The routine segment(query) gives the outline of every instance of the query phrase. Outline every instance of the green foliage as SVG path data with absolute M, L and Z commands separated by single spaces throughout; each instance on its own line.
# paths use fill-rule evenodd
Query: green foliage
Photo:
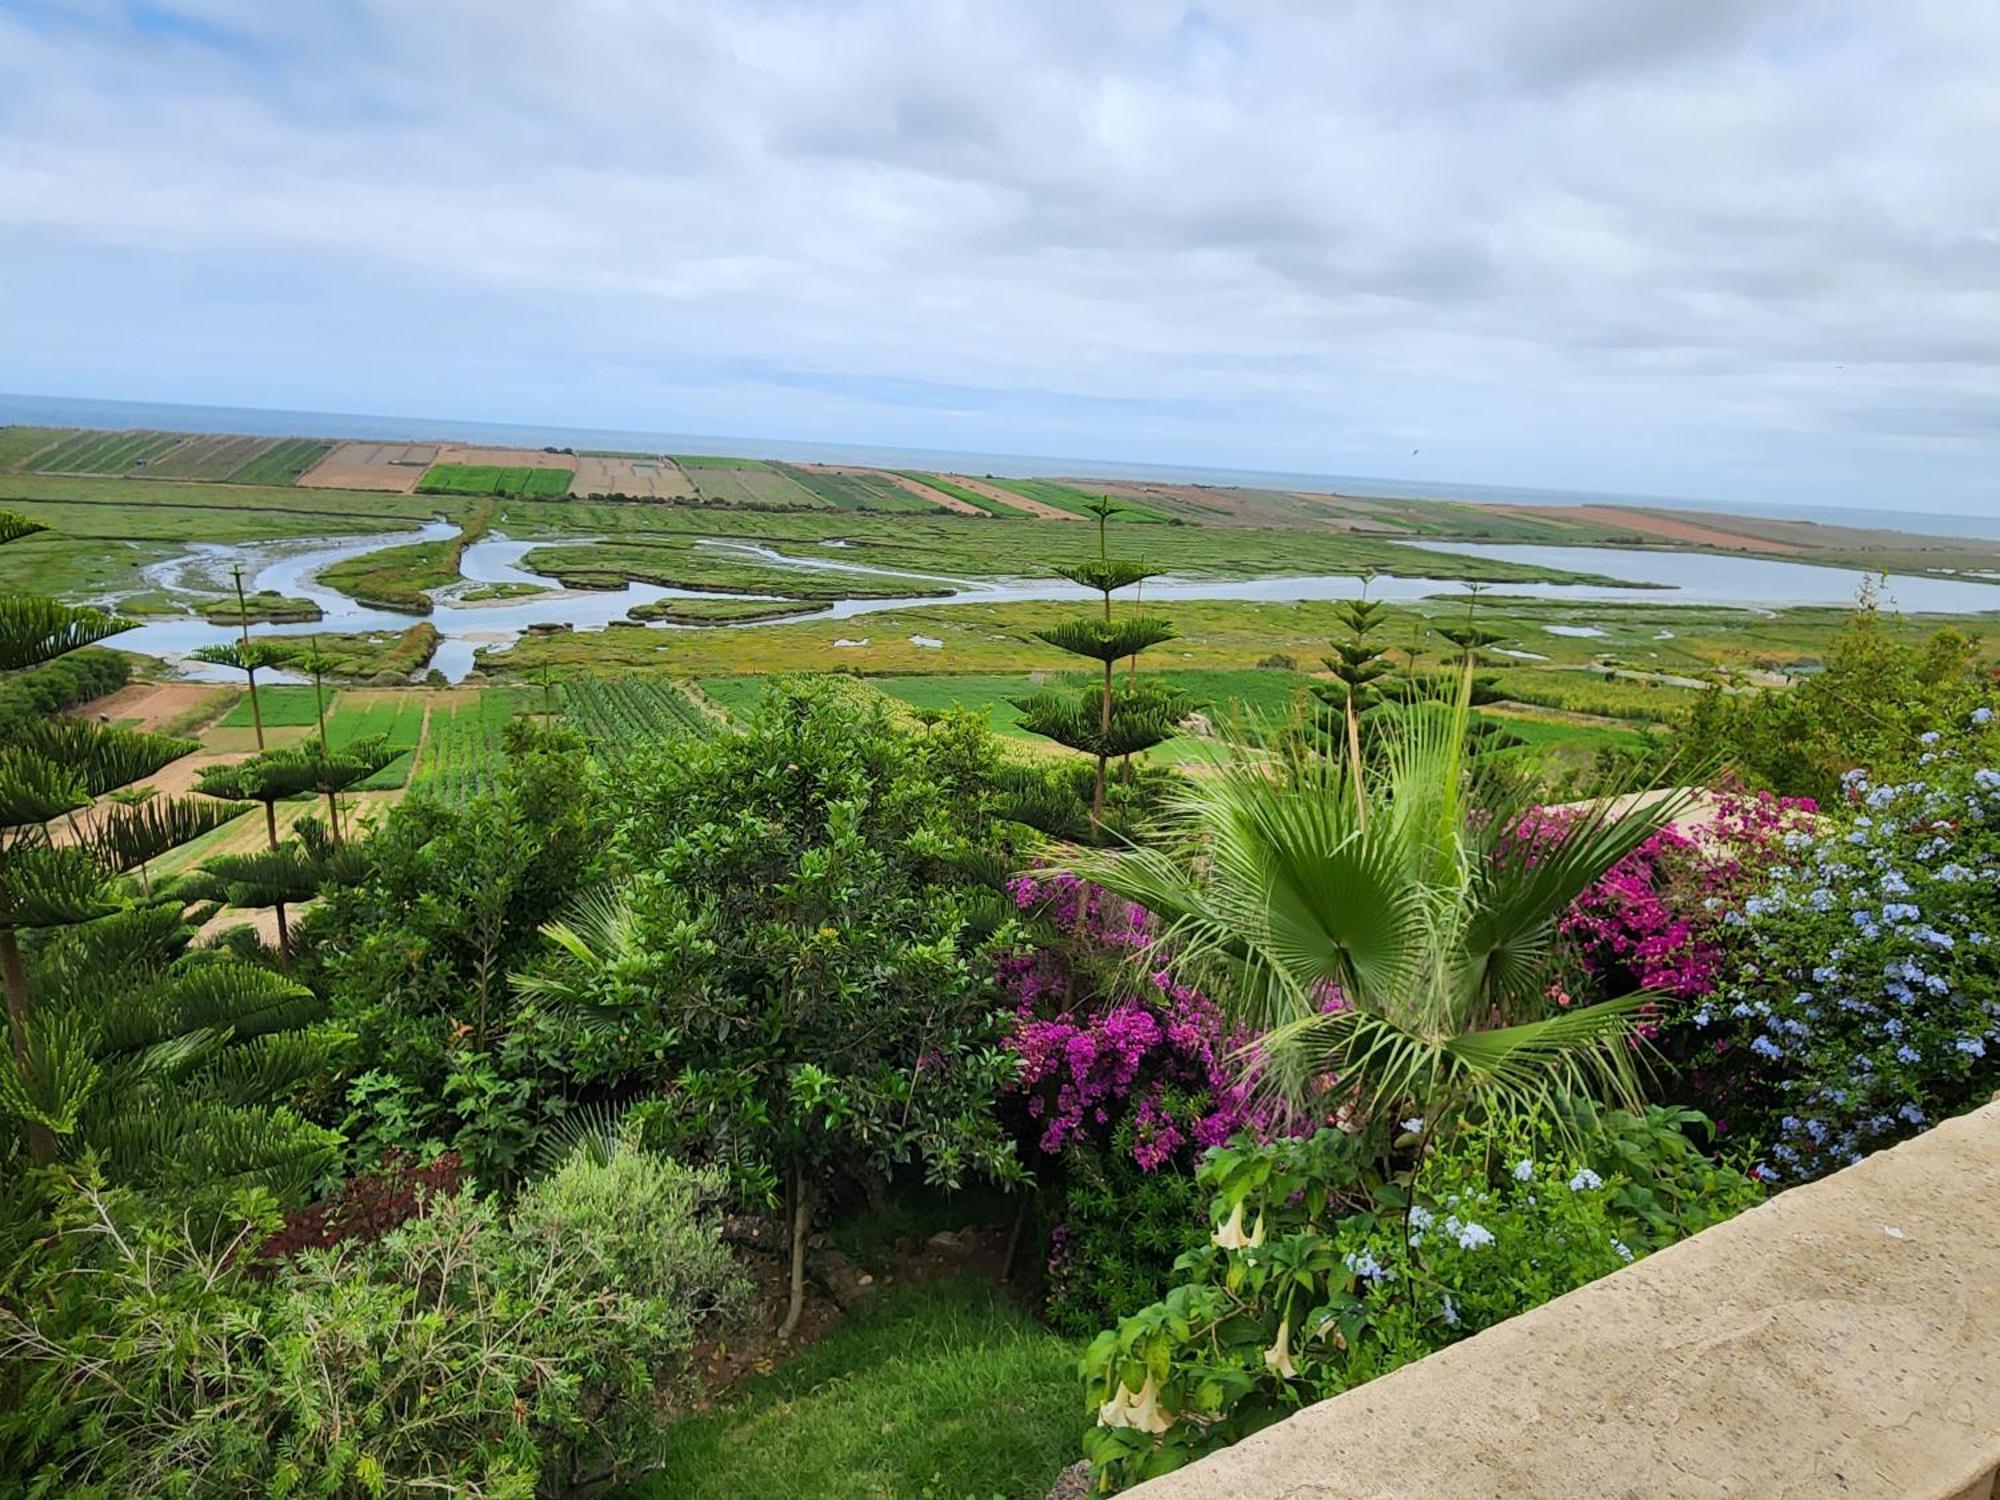
M 957 1276 L 889 1287 L 772 1375 L 750 1379 L 738 1397 L 712 1412 L 682 1418 L 665 1429 L 666 1459 L 660 1475 L 633 1489 L 636 1500 L 740 1500 L 744 1497 L 811 1497 L 815 1500 L 878 1500 L 886 1496 L 955 1500 L 993 1496 L 1038 1500 L 1075 1454 L 1074 1345 L 1050 1333 L 980 1278 Z
M 433 706 L 423 749 L 410 779 L 412 792 L 439 803 L 461 805 L 496 789 L 505 758 L 506 735 L 511 722 L 531 705 L 511 688 L 488 688 L 469 698 L 457 698 L 449 705 Z
M 488 465 L 434 464 L 425 470 L 417 486 L 417 493 L 550 498 L 567 494 L 573 475 L 569 468 Z
M 591 814 L 596 789 L 576 737 L 562 730 L 542 730 L 524 719 L 511 732 L 513 755 L 502 765 L 495 792 L 454 806 L 424 797 L 401 803 L 362 848 L 363 878 L 330 893 L 308 922 L 302 969 L 327 996 L 338 1023 L 358 1033 L 362 1069 L 349 1083 L 346 1126 L 365 1162 L 394 1147 L 417 1155 L 437 1146 L 458 1150 L 479 1182 L 494 1187 L 514 1181 L 552 1126 L 599 1089 L 618 1052 L 596 1030 L 564 1023 L 510 995 L 505 976 L 540 949 L 537 927 L 601 877 L 604 831 Z
M 715 724 L 673 684 L 658 678 L 607 681 L 592 678 L 562 683 L 558 701 L 563 712 L 601 754 L 622 756 L 637 746 L 653 741 L 712 733 Z
M 128 659 L 108 649 L 87 648 L 0 680 L 0 738 L 11 739 L 18 731 L 48 715 L 114 692 L 129 680 Z
M 1050 1323 L 1066 1332 L 1086 1336 L 1122 1310 L 1147 1304 L 1168 1282 L 1172 1265 L 1199 1237 L 1207 1194 L 1188 1173 L 1177 1169 L 1141 1170 L 1132 1156 L 1132 1121 L 1122 1121 L 1106 1150 L 1080 1142 L 1067 1147 L 1062 1156 L 1063 1186 L 1058 1200 L 1061 1221 L 1048 1227 L 1052 1247 L 1045 1307 Z
M 1610 803 L 1579 815 L 1559 847 L 1530 851 L 1516 838 L 1528 805 L 1524 788 L 1488 785 L 1473 799 L 1469 668 L 1452 702 L 1409 705 L 1397 714 L 1369 765 L 1308 754 L 1279 764 L 1250 751 L 1223 773 L 1189 783 L 1175 799 L 1160 846 L 1079 856 L 1076 873 L 1154 913 L 1191 962 L 1215 969 L 1212 993 L 1239 1024 L 1264 1033 L 1270 1082 L 1303 1099 L 1337 1077 L 1345 1105 L 1376 1126 L 1409 1113 L 1439 1118 L 1473 1106 L 1534 1111 L 1557 1093 L 1584 1086 L 1607 1086 L 1629 1099 L 1636 1092 L 1627 1040 L 1640 994 L 1551 1015 L 1545 995 L 1557 922 L 1573 899 L 1677 812 L 1674 798 L 1613 817 Z
M 1060 650 L 1107 664 L 1119 661 L 1174 638 L 1174 631 L 1168 622 L 1157 616 L 1135 615 L 1112 621 L 1083 617 L 1032 632 L 1035 636 Z
M 129 908 L 48 936 L 29 956 L 29 981 L 38 1003 L 34 1058 L 10 1086 L 0 1086 L 0 1112 L 38 1121 L 56 1135 L 65 1159 L 93 1158 L 113 1183 L 171 1193 L 181 1209 L 216 1212 L 229 1192 L 256 1185 L 283 1201 L 298 1200 L 335 1158 L 339 1137 L 308 1123 L 296 1112 L 335 1064 L 347 1039 L 320 1023 L 324 1008 L 305 987 L 229 956 L 188 948 L 194 931 L 171 905 Z
M 1718 687 L 1703 694 L 1678 726 L 1683 752 L 1697 764 L 1726 764 L 1752 786 L 1831 802 L 1839 794 L 1841 774 L 1856 766 L 1868 766 L 1883 776 L 1909 768 L 1921 752 L 1921 735 L 1963 724 L 1967 714 L 1991 692 L 1991 678 L 1978 660 L 1975 641 L 1948 627 L 1915 644 L 1898 636 L 1871 603 L 1865 603 L 1827 648 L 1823 669 L 1784 690 L 1729 695 Z
M 713 1180 L 624 1147 L 604 1163 L 574 1162 L 527 1190 L 509 1215 L 469 1193 L 445 1199 L 377 1241 L 308 1252 L 260 1278 L 245 1264 L 279 1223 L 263 1195 L 241 1195 L 236 1221 L 210 1234 L 84 1183 L 64 1201 L 53 1245 L 18 1269 L 0 1309 L 0 1352 L 16 1364 L 19 1396 L 0 1418 L 0 1458 L 26 1495 L 124 1496 L 263 1493 L 355 1496 L 434 1491 L 525 1500 L 591 1479 L 627 1477 L 657 1456 L 657 1401 L 686 1387 L 687 1355 L 700 1324 L 740 1304 L 742 1288 L 702 1207 Z
M 1700 1117 L 1655 1109 L 1636 1115 L 1585 1110 L 1569 1127 L 1496 1125 L 1416 1146 L 1421 1162 L 1410 1188 L 1372 1176 L 1367 1145 L 1333 1130 L 1263 1146 L 1240 1142 L 1210 1153 L 1199 1174 L 1202 1188 L 1213 1195 L 1213 1235 L 1176 1264 L 1182 1284 L 1094 1339 L 1082 1361 L 1086 1406 L 1097 1418 L 1084 1443 L 1105 1487 L 1116 1488 L 1177 1468 L 1292 1413 L 1522 1312 L 1754 1204 L 1761 1193 L 1748 1177 L 1710 1162 L 1682 1133 Z
M 93 608 L 71 606 L 35 595 L 5 595 L 5 608 L 0 610 L 0 671 L 14 671 L 39 665 L 135 627 L 136 621 L 124 620 Z
M 921 1165 L 929 1180 L 951 1187 L 970 1175 L 1010 1176 L 1018 1170 L 990 1107 L 1013 1064 L 999 1047 L 994 997 L 976 972 L 963 934 L 978 888 L 961 874 L 971 855 L 987 847 L 988 750 L 983 738 L 955 723 L 900 730 L 878 700 L 843 693 L 835 684 L 775 684 L 746 731 L 640 760 L 614 789 L 621 895 L 587 924 L 553 928 L 550 957 L 519 983 L 524 994 L 602 1024 L 666 1037 L 666 1053 L 649 1071 L 675 1087 L 673 1104 L 648 1118 L 656 1139 L 729 1162 L 741 1190 L 761 1197 L 784 1171 L 809 1182 L 840 1161 Z

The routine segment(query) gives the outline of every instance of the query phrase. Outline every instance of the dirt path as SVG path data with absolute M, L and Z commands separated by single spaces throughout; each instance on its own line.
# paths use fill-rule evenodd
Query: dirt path
M 206 722 L 206 718 L 194 718 L 198 713 L 217 718 L 240 696 L 238 689 L 218 684 L 133 682 L 106 696 L 68 710 L 68 716 L 112 723 L 127 723 L 142 730 L 158 732 L 168 725 Z
M 948 475 L 951 482 L 991 500 L 1039 518 L 1066 521 L 1081 521 L 1085 518 L 1040 501 L 1034 500 L 980 480 L 962 475 Z

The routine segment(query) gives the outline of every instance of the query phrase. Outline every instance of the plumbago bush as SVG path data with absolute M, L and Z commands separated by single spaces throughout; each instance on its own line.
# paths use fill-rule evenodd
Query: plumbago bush
M 1132 960 L 1155 941 L 1147 914 L 1066 873 L 1036 871 L 1009 882 L 1011 899 L 1050 939 L 1001 958 L 998 976 L 1017 1013 L 1010 1045 L 1021 1061 L 1014 1087 L 1029 1143 L 1057 1188 L 1049 1231 L 1048 1310 L 1052 1320 L 1069 1331 L 1088 1332 L 1114 1310 L 1153 1299 L 1177 1255 L 1200 1236 L 1202 1198 L 1193 1176 L 1199 1153 L 1247 1129 L 1268 1133 L 1273 1123 L 1251 1099 L 1252 1078 L 1233 1058 L 1244 1039 L 1231 1035 L 1214 1003 L 1161 966 L 1140 970 Z
M 1429 1147 L 1410 1194 L 1371 1175 L 1373 1145 L 1333 1129 L 1261 1145 L 1245 1139 L 1207 1155 L 1199 1183 L 1213 1198 L 1210 1242 L 1181 1256 L 1172 1292 L 1095 1337 L 1082 1360 L 1086 1405 L 1096 1421 L 1084 1439 L 1101 1489 L 1112 1490 L 1173 1470 L 1310 1404 L 1373 1378 L 1572 1289 L 1756 1203 L 1762 1190 L 1745 1174 L 1710 1161 L 1684 1133 L 1700 1117 L 1680 1110 L 1597 1113 L 1584 1105 L 1567 1134 L 1546 1125 L 1474 1129 Z M 1372 1190 L 1356 1207 L 1357 1184 Z
M 2000 738 L 1992 708 L 1980 707 L 1954 732 L 1927 731 L 1914 773 L 1882 781 L 1859 769 L 1844 777 L 1846 801 L 1816 831 L 1790 834 L 1784 859 L 1730 917 L 1741 931 L 1741 958 L 1690 1022 L 1741 1061 L 1750 1085 L 1744 1128 L 1765 1146 L 1764 1168 L 1779 1181 L 1809 1181 L 1990 1098 L 2000 1086 Z

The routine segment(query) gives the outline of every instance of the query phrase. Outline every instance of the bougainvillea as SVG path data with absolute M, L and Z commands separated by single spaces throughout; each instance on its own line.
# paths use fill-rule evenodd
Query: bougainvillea
M 1254 1096 L 1255 1070 L 1244 1061 L 1245 1036 L 1233 1034 L 1213 1001 L 1159 964 L 1148 914 L 1064 873 L 1038 872 L 1011 881 L 1011 899 L 1053 939 L 1002 958 L 998 975 L 1017 1012 L 1011 1045 L 1021 1060 L 1015 1091 L 1027 1142 L 1040 1157 L 1054 1210 L 1049 1230 L 1048 1297 L 1050 1316 L 1061 1326 L 1080 1330 L 1100 1324 L 1110 1309 L 1149 1301 L 1173 1260 L 1201 1231 L 1201 1206 L 1192 1175 L 1201 1153 L 1243 1131 L 1266 1137 L 1280 1125 L 1269 1106 Z

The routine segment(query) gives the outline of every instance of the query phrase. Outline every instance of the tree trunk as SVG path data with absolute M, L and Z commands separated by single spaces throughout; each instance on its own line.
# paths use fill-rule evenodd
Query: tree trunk
M 1092 816 L 1094 825 L 1101 825 L 1103 819 L 1108 757 L 1103 748 L 1108 744 L 1112 713 L 1113 664 L 1107 660 L 1104 664 L 1104 675 L 1100 712 L 1100 746 L 1096 761 Z
M 274 906 L 281 961 L 288 961 L 290 953 L 290 943 L 288 925 L 284 902 L 276 902 Z
M 334 847 L 341 847 L 343 843 L 335 792 L 328 790 L 326 795 L 329 812 L 329 828 Z
M 790 1290 L 787 1314 L 776 1335 L 780 1341 L 790 1340 L 800 1321 L 804 1307 L 806 1250 L 810 1231 L 812 1204 L 812 1190 L 809 1176 L 804 1166 L 795 1166 L 791 1210 L 790 1261 Z
M 15 930 L 0 928 L 0 969 L 4 969 L 4 982 L 16 1063 L 25 1082 L 30 1060 L 28 1031 L 30 1019 L 30 1004 L 24 967 Z M 28 1141 L 32 1157 L 38 1164 L 47 1165 L 56 1161 L 56 1143 L 54 1135 L 45 1125 L 32 1121 L 28 1126 Z
M 267 818 L 267 833 L 268 845 L 271 850 L 276 850 L 279 845 L 275 816 L 275 800 L 266 800 L 264 804 Z

